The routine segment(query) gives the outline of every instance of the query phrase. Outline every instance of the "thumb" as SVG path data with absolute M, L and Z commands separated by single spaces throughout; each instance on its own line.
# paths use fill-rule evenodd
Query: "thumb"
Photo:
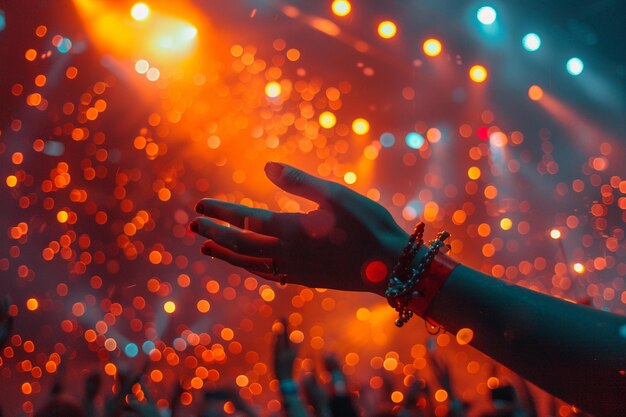
M 267 176 L 272 182 L 282 189 L 292 194 L 300 196 L 315 202 L 321 205 L 335 204 L 341 200 L 341 194 L 345 194 L 346 188 L 337 183 L 321 179 L 311 175 L 303 171 L 286 164 L 275 162 L 268 162 L 264 169 Z

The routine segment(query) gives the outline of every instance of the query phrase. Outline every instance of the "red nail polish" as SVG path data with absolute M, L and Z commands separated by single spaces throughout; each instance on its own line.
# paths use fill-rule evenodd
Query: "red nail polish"
M 200 214 L 203 214 L 204 212 L 203 207 L 201 203 L 198 203 L 195 207 L 195 211 Z
M 194 221 L 191 222 L 189 226 L 190 230 L 195 233 L 198 233 L 199 227 L 199 226 L 198 222 L 194 220 Z
M 279 178 L 281 175 L 284 168 L 284 166 L 278 163 L 274 162 L 268 162 L 265 167 L 265 171 L 270 178 L 275 179 Z

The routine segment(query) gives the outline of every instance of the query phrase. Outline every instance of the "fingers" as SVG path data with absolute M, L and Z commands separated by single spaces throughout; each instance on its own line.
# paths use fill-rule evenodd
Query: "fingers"
M 268 235 L 278 235 L 276 217 L 277 213 L 267 210 L 249 207 L 209 198 L 201 199 L 194 209 L 200 214 L 210 217 L 222 220 L 241 229 L 248 230 L 258 233 Z
M 221 246 L 213 241 L 209 240 L 203 244 L 201 251 L 204 255 L 215 257 L 225 261 L 231 264 L 248 270 L 259 275 L 264 274 L 266 276 L 273 276 L 274 269 L 273 260 L 269 258 L 262 258 L 244 255 L 235 252 Z M 272 280 L 276 280 L 275 276 Z
M 287 351 L 290 347 L 290 343 L 288 335 L 287 323 L 284 317 L 279 320 L 282 325 L 282 329 L 275 332 L 275 341 L 274 345 L 275 351 L 275 357 L 281 352 Z
M 189 225 L 192 231 L 212 240 L 220 246 L 240 255 L 259 257 L 272 258 L 278 255 L 282 248 L 281 240 L 277 238 L 222 225 L 208 218 L 197 218 Z
M 274 162 L 268 162 L 264 168 L 267 176 L 272 182 L 282 189 L 288 192 L 308 199 L 320 204 L 320 206 L 326 206 L 340 203 L 344 195 L 349 195 L 349 189 L 340 185 L 340 184 L 318 178 L 286 164 Z

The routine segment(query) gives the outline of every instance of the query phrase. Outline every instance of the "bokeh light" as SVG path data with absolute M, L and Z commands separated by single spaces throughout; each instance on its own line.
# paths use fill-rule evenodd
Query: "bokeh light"
M 425 141 L 424 137 L 419 133 L 415 132 L 411 132 L 406 135 L 405 140 L 406 143 L 408 147 L 414 149 L 418 149 L 420 148 L 424 145 Z
M 539 50 L 541 46 L 541 38 L 535 33 L 527 33 L 522 39 L 522 44 L 523 48 L 527 51 L 532 52 Z
M 442 49 L 442 45 L 440 41 L 436 39 L 432 38 L 431 39 L 427 39 L 423 44 L 423 50 L 426 55 L 432 57 L 437 56 L 441 53 Z
M 493 24 L 496 20 L 497 16 L 497 12 L 493 7 L 489 6 L 483 6 L 478 9 L 476 15 L 479 22 L 484 25 L 489 25 Z
M 350 383 L 363 383 L 400 405 L 417 375 L 432 376 L 431 352 L 449 365 L 458 389 L 440 393 L 432 411 L 445 416 L 455 395 L 479 408 L 488 401 L 489 387 L 507 382 L 506 373 L 489 379 L 490 360 L 465 346 L 475 338 L 471 328 L 432 337 L 420 327 L 413 338 L 398 338 L 391 329 L 395 313 L 384 303 L 331 290 L 277 284 L 198 252 L 203 240 L 189 232 L 195 201 L 204 197 L 285 213 L 308 212 L 314 204 L 277 189 L 262 175 L 265 160 L 277 160 L 346 186 L 383 205 L 406 232 L 419 220 L 426 221 L 428 237 L 441 228 L 452 231 L 451 256 L 501 280 L 560 298 L 586 301 L 595 307 L 623 315 L 625 308 L 623 246 L 626 181 L 619 158 L 623 153 L 610 98 L 613 79 L 607 65 L 598 65 L 604 37 L 591 54 L 588 45 L 562 38 L 551 26 L 511 14 L 513 28 L 497 16 L 492 26 L 481 26 L 473 15 L 482 2 L 470 7 L 468 27 L 431 9 L 432 20 L 413 28 L 397 3 L 386 3 L 384 12 L 340 1 L 316 4 L 281 3 L 273 13 L 260 6 L 243 12 L 231 2 L 145 2 L 151 10 L 143 22 L 128 14 L 135 0 L 112 8 L 108 0 L 75 0 L 71 11 L 47 1 L 27 11 L 22 1 L 5 4 L 7 46 L 5 123 L 0 132 L 2 223 L 6 244 L 0 246 L 0 264 L 15 321 L 14 333 L 0 352 L 0 377 L 5 415 L 35 415 L 53 379 L 67 371 L 66 380 L 82 379 L 93 368 L 103 373 L 103 399 L 110 393 L 117 371 L 149 361 L 145 388 L 162 410 L 168 408 L 174 386 L 182 385 L 181 414 L 192 413 L 203 399 L 199 390 L 234 385 L 243 399 L 265 414 L 282 410 L 267 344 L 274 338 L 272 321 L 284 315 L 291 340 L 302 345 L 296 364 L 304 373 L 313 372 L 322 354 L 334 352 Z M 535 40 L 514 28 L 532 29 L 551 50 L 577 51 L 598 77 L 574 89 L 566 71 L 555 74 L 549 70 L 566 62 L 556 54 L 532 55 Z M 383 283 L 390 267 L 373 255 L 359 265 L 364 281 Z M 375 29 L 382 18 L 394 22 L 395 39 L 384 43 Z M 36 24 L 21 25 L 12 9 L 21 10 Z M 597 93 L 603 92 L 602 118 L 597 120 Z M 476 80 L 468 70 L 474 63 L 482 64 Z M 568 404 L 556 410 L 564 417 L 574 413 Z M 398 383 L 387 391 L 385 371 Z M 552 228 L 561 232 L 558 242 L 551 239 Z
M 165 301 L 163 308 L 166 313 L 170 313 L 171 314 L 175 312 L 176 308 L 176 304 L 172 301 L 167 301 L 166 303 Z
M 276 81 L 272 81 L 272 82 L 267 83 L 265 87 L 265 94 L 270 98 L 276 98 L 280 96 L 282 89 L 281 85 L 277 82 Z
M 366 119 L 362 118 L 356 118 L 352 123 L 352 129 L 355 134 L 360 135 L 364 135 L 368 133 L 370 129 L 370 125 L 368 121 Z
M 143 21 L 147 20 L 151 12 L 150 7 L 146 3 L 142 2 L 138 2 L 133 5 L 130 11 L 132 18 L 137 21 Z
M 345 0 L 334 0 L 331 6 L 331 8 L 334 14 L 338 16 L 347 16 L 351 11 L 351 4 L 349 1 Z
M 386 132 L 380 136 L 380 142 L 383 147 L 388 148 L 392 147 L 395 143 L 395 137 L 392 133 Z
M 533 101 L 537 101 L 541 100 L 544 94 L 543 90 L 540 86 L 534 85 L 532 85 L 528 90 L 528 94 L 529 98 Z
M 488 74 L 487 70 L 484 66 L 480 65 L 475 65 L 470 68 L 469 73 L 470 79 L 476 83 L 480 83 L 484 82 L 487 78 Z
M 561 232 L 557 229 L 552 229 L 550 232 L 550 236 L 551 238 L 556 240 L 561 238 Z
M 319 119 L 319 124 L 324 128 L 330 129 L 331 128 L 335 126 L 336 122 L 336 117 L 333 113 L 329 111 L 325 111 L 320 114 Z
M 378 26 L 378 33 L 381 38 L 386 39 L 390 39 L 394 37 L 397 33 L 397 27 L 395 23 L 391 21 L 385 20 L 387 21 L 382 21 Z
M 573 76 L 577 76 L 581 74 L 582 73 L 584 69 L 584 64 L 583 62 L 580 58 L 574 57 L 568 60 L 566 64 L 566 69 L 569 74 Z

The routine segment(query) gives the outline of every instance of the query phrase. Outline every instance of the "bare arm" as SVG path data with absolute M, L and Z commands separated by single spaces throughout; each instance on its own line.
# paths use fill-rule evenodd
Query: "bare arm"
M 470 328 L 474 334 L 471 345 L 556 396 L 598 415 L 619 415 L 626 406 L 626 329 L 626 318 L 568 302 L 501 281 L 464 266 L 457 266 L 431 305 L 428 314 L 436 321 L 445 325 L 446 329 L 454 333 L 464 328 Z
M 382 206 L 339 184 L 317 178 L 284 164 L 268 163 L 265 169 L 268 178 L 282 189 L 319 203 L 318 209 L 308 213 L 279 213 L 208 199 L 202 200 L 195 209 L 204 215 L 193 221 L 189 228 L 208 239 L 203 245 L 202 252 L 246 269 L 264 278 L 309 286 L 372 292 L 383 296 L 389 274 L 409 237 Z M 472 345 L 556 396 L 598 415 L 615 415 L 626 407 L 626 318 L 580 306 L 500 281 L 464 266 L 459 266 L 454 269 L 426 312 L 427 316 L 455 334 L 464 327 L 473 331 Z M 368 273 L 368 266 L 377 261 L 386 267 L 387 275 L 381 280 L 372 280 Z M 233 227 L 225 227 L 211 219 L 229 222 Z

